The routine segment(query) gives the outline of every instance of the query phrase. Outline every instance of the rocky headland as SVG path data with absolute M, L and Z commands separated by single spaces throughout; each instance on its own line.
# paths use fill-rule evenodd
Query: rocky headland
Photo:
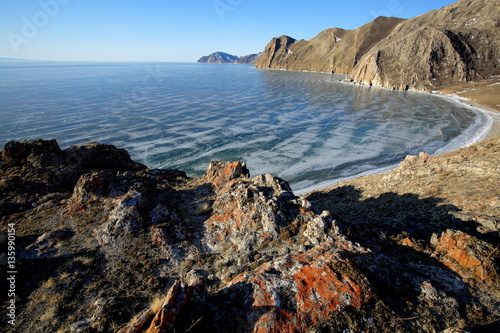
M 349 74 L 349 80 L 356 83 L 384 87 L 389 89 L 432 91 L 451 84 L 479 81 L 489 79 L 498 82 L 500 73 L 500 33 L 500 2 L 495 0 L 460 0 L 451 5 L 408 20 L 394 18 L 380 17 L 356 30 L 345 30 L 337 28 L 328 29 L 309 40 L 296 40 L 287 36 L 273 38 L 266 47 L 256 64 L 257 68 L 270 69 L 303 70 Z
M 200 63 L 224 63 L 247 64 L 255 64 L 257 60 L 261 53 L 256 54 L 252 54 L 240 57 L 223 52 L 215 52 L 209 55 L 201 57 L 197 62 Z
M 4 249 L 12 239 L 15 244 L 15 325 L 8 324 L 7 293 L 2 294 L 2 327 L 8 332 L 335 332 L 346 330 L 372 332 L 488 332 L 499 328 L 500 313 L 499 244 L 500 208 L 500 138 L 493 138 L 455 152 L 435 157 L 424 155 L 407 157 L 398 168 L 386 174 L 361 178 L 301 197 L 294 195 L 286 181 L 268 174 L 252 177 L 243 162 L 211 162 L 202 178 L 190 178 L 180 170 L 152 170 L 131 160 L 127 152 L 114 146 L 94 143 L 61 150 L 56 141 L 39 140 L 7 143 L 1 153 L 0 174 L 1 243 Z M 2 253 L 2 290 L 11 288 L 5 277 L 10 258 Z

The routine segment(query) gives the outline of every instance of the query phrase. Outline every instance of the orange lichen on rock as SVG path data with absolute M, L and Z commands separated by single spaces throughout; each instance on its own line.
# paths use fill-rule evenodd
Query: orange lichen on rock
M 459 231 L 447 230 L 438 238 L 437 235 L 433 235 L 431 242 L 435 247 L 437 253 L 441 254 L 441 261 L 447 266 L 454 271 L 465 277 L 470 277 L 475 278 L 492 283 L 498 280 L 498 276 L 492 268 L 493 264 L 491 257 L 487 254 L 492 250 L 488 251 L 488 244 L 479 240 L 475 237 Z
M 212 161 L 209 165 L 204 176 L 205 180 L 216 187 L 219 187 L 225 185 L 231 180 L 244 176 L 249 176 L 249 172 L 244 162 L 238 162 L 240 161 L 232 162 Z
M 332 262 L 342 262 L 339 253 L 344 245 L 337 247 L 336 242 L 326 242 L 304 253 L 285 256 L 279 259 L 264 265 L 257 271 L 246 273 L 236 277 L 229 285 L 248 284 L 252 286 L 252 305 L 246 312 L 248 317 L 246 321 L 254 323 L 252 332 L 300 332 L 320 322 L 333 311 L 340 311 L 344 306 L 360 307 L 368 303 L 370 299 L 370 293 L 363 290 L 362 286 L 348 276 L 336 270 L 331 267 Z

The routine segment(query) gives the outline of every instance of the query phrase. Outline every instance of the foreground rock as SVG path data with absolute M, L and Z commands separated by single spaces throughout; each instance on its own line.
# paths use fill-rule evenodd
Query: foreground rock
M 498 331 L 500 288 L 499 273 L 500 253 L 498 249 L 500 244 L 500 137 L 495 137 L 469 147 L 438 156 L 431 157 L 423 153 L 417 156 L 408 156 L 396 169 L 384 174 L 361 177 L 340 183 L 333 187 L 310 193 L 306 197 L 315 207 L 335 212 L 340 231 L 348 234 L 351 239 L 372 250 L 372 256 L 380 260 L 383 256 L 388 264 L 374 266 L 373 262 L 362 260 L 356 264 L 370 276 L 369 280 L 387 292 L 385 298 L 388 303 L 398 298 L 402 318 L 411 317 L 425 327 L 433 321 L 437 323 L 442 320 L 427 312 L 435 311 L 451 315 L 451 311 L 456 312 L 456 319 L 449 326 L 462 328 L 466 325 L 460 313 L 467 312 L 470 319 L 480 313 L 491 315 L 497 321 L 496 325 L 482 327 L 476 331 Z M 422 308 L 420 301 L 423 296 L 433 299 L 431 309 Z M 412 274 L 421 278 L 408 280 Z M 471 309 L 480 303 L 482 309 Z
M 446 85 L 497 78 L 500 73 L 500 68 L 498 64 L 500 45 L 500 21 L 499 17 L 500 3 L 495 0 L 460 0 L 454 4 L 408 20 L 380 17 L 356 30 L 346 30 L 334 28 L 323 31 L 313 39 L 297 41 L 287 36 L 275 38 L 270 42 L 256 64 L 257 68 L 319 71 L 349 74 L 352 82 L 401 90 L 409 89 L 431 91 Z
M 484 230 L 441 217 L 440 212 L 418 215 L 419 202 L 401 206 L 401 211 L 412 211 L 402 218 L 391 210 L 383 217 L 366 215 L 361 219 L 350 217 L 366 210 L 356 201 L 355 190 L 333 195 L 315 194 L 303 199 L 295 196 L 286 182 L 269 174 L 252 177 L 243 162 L 212 162 L 203 177 L 191 179 L 179 170 L 152 170 L 132 161 L 126 152 L 113 146 L 94 143 L 61 150 L 55 141 L 9 142 L 1 153 L 0 180 L 2 231 L 14 222 L 16 233 L 16 312 L 16 326 L 2 325 L 9 332 L 251 332 L 360 331 L 433 332 L 448 329 L 485 330 L 499 319 L 498 236 L 498 214 L 494 210 L 469 218 L 481 221 Z M 476 145 L 477 152 L 454 159 L 453 171 L 462 172 L 464 178 L 485 173 L 478 166 L 498 168 L 498 144 Z M 423 155 L 405 160 L 405 172 L 425 175 L 432 159 Z M 398 201 L 394 199 L 387 204 L 396 210 Z M 0 241 L 7 242 L 3 232 Z M 2 269 L 7 259 L 2 256 Z M 4 305 L 1 315 L 6 318 Z

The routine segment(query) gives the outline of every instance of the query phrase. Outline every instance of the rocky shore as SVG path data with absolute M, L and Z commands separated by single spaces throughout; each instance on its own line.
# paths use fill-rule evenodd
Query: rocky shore
M 334 332 L 346 330 L 372 332 L 488 332 L 499 328 L 500 313 L 499 244 L 500 204 L 500 138 L 496 137 L 454 152 L 435 157 L 424 155 L 407 157 L 398 168 L 386 174 L 360 178 L 300 197 L 295 196 L 286 182 L 271 175 L 251 176 L 243 162 L 212 162 L 203 177 L 190 179 L 180 170 L 151 170 L 131 160 L 127 152 L 113 146 L 94 143 L 61 150 L 56 141 L 8 142 L 1 153 L 0 176 L 1 244 L 6 249 L 8 240 L 15 239 L 15 298 L 2 294 L 2 326 L 9 332 Z M 8 306 L 13 299 L 15 303 L 15 321 L 8 323 Z M 1 254 L 2 277 L 7 275 L 8 256 Z M 9 280 L 2 278 L 2 290 L 9 289 Z

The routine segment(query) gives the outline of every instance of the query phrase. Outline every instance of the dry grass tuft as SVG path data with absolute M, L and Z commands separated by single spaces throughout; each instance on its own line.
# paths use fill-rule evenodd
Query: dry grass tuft
M 55 306 L 53 307 L 48 308 L 45 312 L 39 319 L 42 322 L 52 320 L 56 317 L 56 308 Z
M 151 299 L 149 307 L 151 311 L 155 314 L 160 311 L 163 306 L 165 295 L 164 295 L 160 293 L 155 295 Z

